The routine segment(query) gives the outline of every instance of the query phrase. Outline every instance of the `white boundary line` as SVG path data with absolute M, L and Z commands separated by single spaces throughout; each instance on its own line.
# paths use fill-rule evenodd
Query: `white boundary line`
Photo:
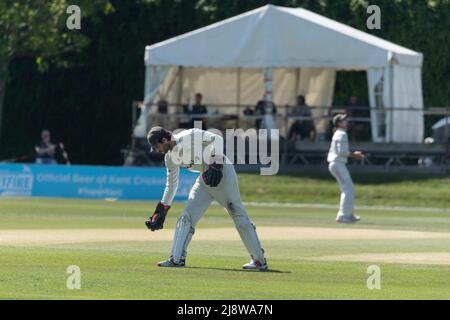
M 337 209 L 340 207 L 337 205 L 326 204 L 308 203 L 296 203 L 274 202 L 244 202 L 244 205 L 248 206 L 259 207 L 274 207 L 297 208 L 306 208 L 329 209 Z M 370 210 L 383 211 L 403 211 L 426 212 L 450 212 L 450 208 L 437 208 L 406 206 L 378 206 L 364 205 L 355 206 L 356 209 Z

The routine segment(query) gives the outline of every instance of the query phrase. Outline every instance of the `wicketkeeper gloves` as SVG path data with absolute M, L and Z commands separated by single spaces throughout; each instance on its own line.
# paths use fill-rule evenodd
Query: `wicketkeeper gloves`
M 162 203 L 163 202 L 159 202 L 155 210 L 155 212 L 151 217 L 147 219 L 145 223 L 148 229 L 152 231 L 163 229 L 163 225 L 170 206 Z
M 208 170 L 203 173 L 202 175 L 203 181 L 204 179 L 205 184 L 211 187 L 216 187 L 220 182 L 223 176 L 222 170 L 224 165 L 220 164 L 214 163 L 208 166 Z

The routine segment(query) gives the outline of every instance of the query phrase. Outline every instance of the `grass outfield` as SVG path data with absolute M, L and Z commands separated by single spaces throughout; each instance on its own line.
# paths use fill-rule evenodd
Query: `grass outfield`
M 270 266 L 271 272 L 248 272 L 241 270 L 241 265 L 248 260 L 246 252 L 235 231 L 231 220 L 221 207 L 213 205 L 200 222 L 189 251 L 188 269 L 163 269 L 156 267 L 155 263 L 167 257 L 176 220 L 182 209 L 182 204 L 176 204 L 171 210 L 163 232 L 149 233 L 143 224 L 145 217 L 155 207 L 153 202 L 117 202 L 41 199 L 16 199 L 0 198 L 0 298 L 27 299 L 450 299 L 450 210 L 418 211 L 360 210 L 361 223 L 352 227 L 334 224 L 335 209 L 248 206 L 248 211 L 260 231 Z M 66 268 L 71 265 L 78 265 L 82 271 L 81 290 L 67 290 L 66 285 Z M 368 267 L 374 263 L 381 268 L 381 290 L 368 290 L 366 284 Z M 390 204 L 405 205 L 408 201 L 403 197 Z M 71 234 L 80 235 L 75 241 L 68 238 Z M 327 180 L 316 182 L 321 185 Z M 244 180 L 251 177 L 245 174 Z M 324 198 L 321 203 L 329 202 Z
M 376 173 L 352 174 L 356 187 L 356 204 L 373 205 L 384 205 L 434 207 L 450 208 L 450 175 L 443 176 L 423 173 L 419 174 L 387 173 Z M 319 203 L 336 204 L 338 197 L 338 185 L 329 173 L 312 173 L 308 175 L 296 176 L 277 175 L 273 176 L 260 176 L 256 174 L 239 174 L 241 192 L 247 201 L 265 201 Z

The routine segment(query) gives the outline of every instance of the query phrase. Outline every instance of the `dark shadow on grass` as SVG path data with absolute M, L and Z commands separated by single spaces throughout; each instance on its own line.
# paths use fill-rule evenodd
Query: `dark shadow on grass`
M 226 268 L 208 267 L 184 267 L 187 269 L 194 269 L 211 270 L 215 270 L 233 272 L 240 272 L 247 273 L 251 272 L 270 273 L 291 273 L 293 272 L 287 271 L 282 271 L 274 269 L 270 269 L 265 271 L 249 270 L 239 269 Z

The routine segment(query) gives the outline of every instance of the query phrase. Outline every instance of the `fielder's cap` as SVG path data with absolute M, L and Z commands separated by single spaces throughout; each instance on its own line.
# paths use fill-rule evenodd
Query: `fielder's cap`
M 345 114 L 338 114 L 334 116 L 332 121 L 334 126 L 338 126 L 336 125 L 347 118 L 347 115 Z

